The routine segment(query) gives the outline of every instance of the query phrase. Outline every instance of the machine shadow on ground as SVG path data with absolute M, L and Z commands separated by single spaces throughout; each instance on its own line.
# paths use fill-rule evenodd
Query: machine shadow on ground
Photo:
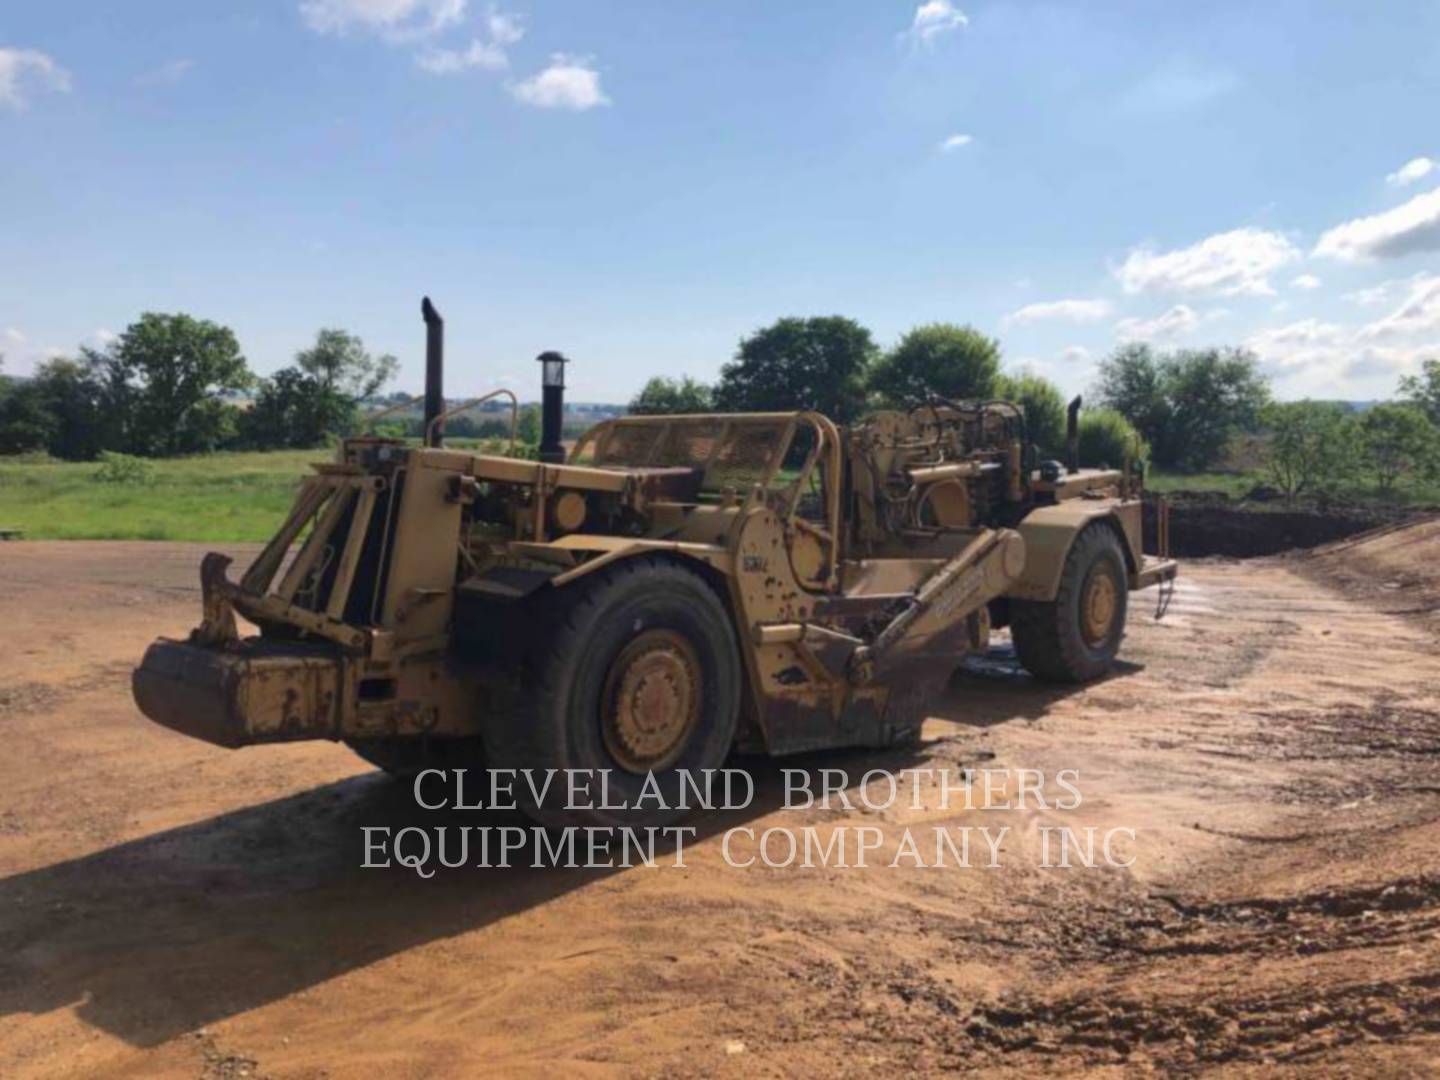
M 0 1015 L 40 1014 L 75 1004 L 83 1020 L 136 1046 L 153 1046 L 213 1022 L 254 1009 L 413 948 L 479 929 L 627 870 L 517 867 L 442 869 L 428 880 L 402 868 L 363 869 L 362 826 L 528 826 L 516 811 L 425 811 L 415 804 L 410 786 L 373 774 L 346 779 L 0 880 Z M 771 813 L 783 804 L 782 763 L 763 758 L 735 762 L 754 777 L 755 798 L 744 810 L 701 812 L 684 823 L 697 829 L 688 846 Z M 910 751 L 828 752 L 785 761 L 784 767 L 844 767 L 857 776 L 869 768 L 904 769 L 918 758 Z M 655 859 L 662 868 L 672 861 L 673 844 L 657 843 Z
M 528 866 L 442 870 L 426 880 L 403 868 L 363 869 L 362 826 L 527 826 L 519 813 L 502 811 L 425 811 L 414 803 L 410 786 L 373 774 L 346 779 L 0 880 L 0 1015 L 39 1014 L 78 1003 L 82 1019 L 137 1046 L 152 1046 L 216 1021 L 248 1011 L 421 945 L 477 930 L 622 872 L 623 868 L 589 870 Z M 957 671 L 931 707 L 936 718 L 981 729 L 1040 716 L 1078 688 L 1048 686 L 1029 679 L 1004 643 Z M 730 764 L 752 774 L 756 794 L 744 810 L 702 812 L 685 823 L 697 829 L 689 845 L 770 814 L 784 805 L 783 768 L 845 769 L 854 781 L 870 769 L 900 770 L 922 764 L 928 751 L 922 746 L 887 750 L 826 751 L 785 758 L 737 757 Z M 656 862 L 669 862 L 674 847 L 658 844 Z M 1139 670 L 1122 662 L 1116 675 Z

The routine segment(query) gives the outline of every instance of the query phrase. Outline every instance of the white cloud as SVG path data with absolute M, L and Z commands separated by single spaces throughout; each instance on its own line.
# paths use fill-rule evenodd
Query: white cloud
M 1387 301 L 1393 295 L 1393 291 L 1398 282 L 1392 280 L 1383 282 L 1376 285 L 1353 290 L 1342 294 L 1342 298 L 1360 306 L 1376 306 Z
M 466 0 L 302 0 L 299 10 L 307 25 L 318 33 L 343 33 L 353 28 L 379 33 L 394 40 L 409 40 L 435 33 L 459 22 L 466 12 Z
M 495 71 L 507 68 L 510 61 L 505 49 L 523 39 L 524 29 L 518 17 L 490 7 L 485 22 L 488 39 L 475 36 L 467 48 L 462 50 L 434 48 L 416 55 L 416 62 L 423 69 L 434 74 L 453 74 L 472 68 Z
M 1354 262 L 1377 258 L 1390 258 L 1418 252 L 1440 249 L 1440 187 L 1383 213 L 1346 222 L 1325 232 L 1315 246 L 1314 254 Z
M 1111 305 L 1103 299 L 1063 299 L 1054 301 L 1031 303 L 1020 308 L 1006 316 L 1003 322 L 1008 325 L 1018 325 L 1046 321 L 1066 321 L 1080 323 L 1095 322 L 1107 316 L 1111 310 Z
M 1274 290 L 1268 279 L 1273 271 L 1301 257 L 1298 249 L 1281 233 L 1247 227 L 1211 236 L 1191 246 L 1167 252 L 1158 252 L 1147 246 L 1134 248 L 1114 274 L 1126 292 L 1137 293 L 1148 291 L 1211 292 L 1223 295 L 1272 295 Z
M 1264 330 L 1249 337 L 1243 344 L 1260 358 L 1264 371 L 1275 379 L 1334 396 L 1336 381 L 1342 378 L 1349 359 L 1349 352 L 1345 345 L 1348 334 L 1344 328 L 1336 324 L 1311 319 Z
M 71 85 L 70 74 L 46 54 L 37 50 L 0 47 L 0 107 L 7 107 L 16 111 L 23 110 L 28 104 L 28 94 L 36 89 L 55 92 L 69 92 Z
M 1265 370 L 1292 390 L 1331 396 L 1342 392 L 1337 384 L 1347 379 L 1388 378 L 1417 370 L 1421 361 L 1440 355 L 1440 275 L 1413 278 L 1409 294 L 1393 313 L 1358 328 L 1312 318 L 1259 332 L 1244 343 L 1261 358 Z
M 1323 283 L 1320 278 L 1312 274 L 1301 274 L 1292 279 L 1291 285 L 1296 288 L 1309 291 L 1322 287 Z
M 1425 344 L 1403 347 L 1367 346 L 1352 353 L 1345 362 L 1341 372 L 1343 377 L 1356 378 L 1375 376 L 1385 376 L 1392 380 L 1403 374 L 1412 374 L 1418 372 L 1423 361 L 1440 356 L 1440 339 Z
M 943 152 L 950 152 L 964 147 L 970 145 L 973 141 L 973 137 L 968 134 L 961 134 L 957 133 L 948 136 L 939 144 L 938 149 Z
M 146 72 L 136 77 L 135 82 L 139 85 L 164 85 L 178 83 L 194 66 L 194 60 L 183 58 L 170 61 Z
M 503 12 L 493 6 L 487 10 L 486 25 L 491 40 L 502 47 L 512 45 L 521 40 L 524 34 L 524 28 L 518 15 Z
M 588 59 L 557 53 L 552 55 L 550 65 L 536 74 L 509 87 L 511 94 L 520 102 L 539 108 L 552 108 L 582 111 L 612 103 L 601 88 L 599 74 Z
M 508 66 L 508 58 L 503 48 L 496 44 L 475 38 L 466 50 L 432 49 L 417 55 L 416 62 L 421 68 L 433 74 L 454 74 L 469 68 L 477 67 L 487 70 L 502 70 Z
M 12 327 L 8 327 L 3 332 L 3 337 L 6 344 L 14 348 L 19 348 L 26 345 L 28 338 L 22 332 L 17 329 Z
M 1362 327 L 1357 336 L 1360 340 L 1390 340 L 1412 338 L 1422 335 L 1440 334 L 1440 275 L 1422 275 L 1413 280 L 1406 296 L 1397 308 L 1389 314 Z
M 1201 317 L 1194 309 L 1184 304 L 1177 304 L 1159 315 L 1149 319 L 1127 318 L 1120 320 L 1115 327 L 1117 337 L 1122 341 L 1146 341 L 1155 342 L 1172 340 L 1190 333 L 1200 324 Z
M 1440 163 L 1426 156 L 1420 156 L 1410 160 L 1393 173 L 1387 175 L 1386 179 L 1389 184 L 1396 186 L 1406 186 L 1422 179 L 1440 167 Z
M 1259 343 L 1260 347 L 1266 349 L 1309 347 L 1341 344 L 1346 338 L 1347 332 L 1341 325 L 1312 318 L 1279 327 L 1267 329 L 1251 337 L 1248 343 Z
M 917 43 L 929 43 L 939 37 L 954 31 L 965 28 L 968 24 L 968 17 L 948 0 L 928 0 L 916 8 L 908 36 Z
M 1077 365 L 1085 364 L 1091 360 L 1092 356 L 1091 350 L 1081 345 L 1071 345 L 1061 351 L 1060 360 L 1066 364 Z
M 107 346 L 118 338 L 118 334 L 107 328 L 101 327 L 94 330 L 92 334 L 92 338 L 99 346 L 103 347 Z

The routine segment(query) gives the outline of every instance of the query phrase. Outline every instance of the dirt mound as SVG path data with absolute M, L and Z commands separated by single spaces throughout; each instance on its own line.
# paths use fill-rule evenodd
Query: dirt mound
M 1377 583 L 1401 589 L 1423 590 L 1434 596 L 1440 596 L 1440 514 L 1427 519 L 1379 528 L 1351 538 L 1345 542 L 1327 545 L 1312 552 L 1312 558 L 1318 564 L 1368 577 Z
M 1266 500 L 1235 500 L 1220 492 L 1180 492 L 1166 493 L 1171 516 L 1171 553 L 1181 557 L 1227 556 L 1241 558 L 1267 556 L 1300 549 L 1310 549 L 1415 518 L 1414 509 L 1323 500 L 1291 504 Z M 1145 508 L 1146 543 L 1154 544 L 1154 501 L 1148 499 Z
M 1304 572 L 1341 588 L 1348 595 L 1371 602 L 1392 613 L 1415 617 L 1440 634 L 1440 514 L 1419 521 L 1402 523 L 1372 530 L 1344 541 L 1319 547 L 1297 561 Z

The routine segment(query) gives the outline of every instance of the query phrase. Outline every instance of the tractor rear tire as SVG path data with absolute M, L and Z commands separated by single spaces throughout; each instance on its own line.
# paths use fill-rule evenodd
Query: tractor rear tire
M 1056 683 L 1077 683 L 1092 680 L 1106 673 L 1111 668 L 1124 634 L 1127 610 L 1128 584 L 1124 554 L 1114 529 L 1099 521 L 1086 527 L 1073 542 L 1063 568 L 1056 598 L 1048 602 L 1011 600 L 1011 633 L 1021 665 L 1039 680 Z
M 682 771 L 703 786 L 706 771 L 721 767 L 732 746 L 738 718 L 744 674 L 728 610 L 717 592 L 699 574 L 668 560 L 646 557 L 626 561 L 545 598 L 530 620 L 537 636 L 524 662 L 518 707 L 487 720 L 486 753 L 494 769 L 530 770 L 537 791 L 549 775 L 555 778 L 537 801 L 522 773 L 514 784 L 516 799 L 527 816 L 545 826 L 662 826 L 697 808 L 680 806 Z M 653 797 L 633 806 L 651 773 L 666 805 L 658 807 Z M 570 777 L 583 795 L 568 800 Z
M 388 737 L 346 740 L 346 745 L 362 759 L 398 779 L 411 779 L 424 769 L 484 768 L 484 748 L 480 737 L 431 738 L 427 740 L 419 737 Z

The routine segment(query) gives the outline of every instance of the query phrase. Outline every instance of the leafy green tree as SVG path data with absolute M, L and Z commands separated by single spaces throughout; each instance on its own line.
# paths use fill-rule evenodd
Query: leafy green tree
M 398 360 L 391 354 L 373 355 L 366 350 L 360 338 L 343 330 L 331 328 L 319 330 L 314 346 L 296 354 L 296 366 L 307 375 L 326 393 L 354 403 L 372 398 L 384 385 L 392 380 L 398 368 Z
M 714 395 L 716 408 L 721 411 L 782 411 L 812 408 L 842 422 L 857 416 L 864 406 L 866 375 L 878 352 L 869 331 L 853 320 L 839 316 L 803 318 L 786 317 L 740 341 L 735 360 L 724 365 Z
M 1399 393 L 1414 405 L 1426 413 L 1432 423 L 1440 427 L 1440 359 L 1430 359 L 1423 362 L 1421 374 L 1402 377 L 1399 387 Z
M 935 323 L 912 328 L 875 366 L 870 375 L 869 389 L 889 406 L 906 407 L 921 403 L 934 394 L 951 399 L 988 399 L 997 396 L 1000 377 L 1000 347 L 998 342 L 971 327 L 945 323 Z
M 1355 419 L 1364 465 L 1376 480 L 1381 491 L 1389 493 L 1402 476 L 1435 470 L 1440 449 L 1440 434 L 1421 409 L 1411 404 L 1384 403 L 1373 407 Z
M 995 391 L 997 397 L 1022 405 L 1025 411 L 1027 434 L 1043 455 L 1051 457 L 1059 455 L 1064 449 L 1066 421 L 1066 405 L 1062 394 L 1054 383 L 1039 375 L 1023 373 L 1015 376 L 1002 374 L 998 379 Z
M 25 453 L 47 449 L 55 435 L 56 421 L 43 397 L 30 381 L 2 380 L 6 385 L 0 387 L 0 454 Z
M 12 382 L 0 408 L 0 444 L 8 452 L 43 449 L 57 457 L 72 460 L 90 460 L 102 449 L 105 420 L 101 406 L 101 385 L 90 365 L 65 358 L 55 358 L 41 364 L 30 379 Z
M 1134 426 L 1120 412 L 1110 409 L 1091 409 L 1082 412 L 1078 420 L 1079 461 L 1083 467 L 1123 468 L 1127 458 L 1147 464 L 1150 458 L 1151 448 Z
M 1162 436 L 1170 418 L 1170 405 L 1167 398 L 1166 377 L 1161 358 L 1148 343 L 1132 343 L 1121 346 L 1100 362 L 1097 382 L 1094 393 L 1097 403 L 1124 415 L 1148 440 L 1157 441 Z
M 1167 459 L 1183 470 L 1200 471 L 1219 460 L 1233 434 L 1255 428 L 1260 411 L 1269 400 L 1269 384 L 1260 372 L 1258 358 L 1248 350 L 1227 348 L 1179 351 L 1166 364 L 1166 390 L 1171 412 L 1161 445 Z
M 240 416 L 238 424 L 239 435 L 243 444 L 257 449 L 308 448 L 322 445 L 327 432 L 339 431 L 353 414 L 353 403 L 334 392 L 326 390 L 315 378 L 296 367 L 287 367 L 262 380 L 251 407 Z
M 329 436 L 342 434 L 354 426 L 359 402 L 372 398 L 394 375 L 398 362 L 390 355 L 372 356 L 359 337 L 337 329 L 321 329 L 313 346 L 296 354 L 295 363 L 262 380 L 252 408 L 241 417 L 239 427 L 243 442 L 258 448 L 284 447 L 305 448 L 322 445 Z
M 1157 464 L 1186 471 L 1199 471 L 1215 463 L 1235 433 L 1255 428 L 1260 410 L 1269 400 L 1268 384 L 1253 353 L 1243 349 L 1214 348 L 1158 354 L 1144 344 L 1123 346 L 1101 362 L 1096 394 L 1100 404 L 1123 414 L 1152 446 Z
M 1260 420 L 1268 435 L 1264 448 L 1265 469 L 1270 481 L 1290 499 L 1303 492 L 1326 488 L 1347 475 L 1353 464 L 1353 443 L 1346 426 L 1347 413 L 1338 404 L 1305 400 L 1290 402 L 1272 402 L 1261 409 Z
M 87 360 L 100 372 L 106 413 L 118 424 L 118 430 L 106 433 L 105 446 L 149 456 L 179 454 L 214 450 L 233 434 L 236 409 L 222 397 L 248 389 L 254 382 L 231 329 L 183 314 L 144 314 L 102 352 L 84 349 Z
M 48 448 L 53 455 L 70 460 L 91 460 L 102 451 L 106 422 L 103 413 L 103 385 L 91 363 L 64 358 L 56 358 L 40 365 L 32 381 L 55 420 L 55 429 Z
M 709 386 L 688 376 L 675 379 L 661 376 L 651 378 L 629 404 L 628 411 L 636 415 L 682 414 L 710 412 L 713 407 L 713 392 Z
M 538 446 L 541 438 L 542 426 L 541 410 L 538 405 L 530 404 L 522 407 L 517 417 L 517 441 L 527 447 Z

